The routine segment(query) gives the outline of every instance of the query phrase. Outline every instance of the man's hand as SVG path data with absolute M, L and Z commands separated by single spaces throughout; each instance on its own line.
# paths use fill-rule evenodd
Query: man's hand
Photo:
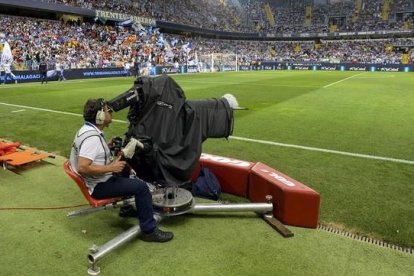
M 122 156 L 119 156 L 110 164 L 111 168 L 111 172 L 115 173 L 119 173 L 123 171 L 123 170 L 126 165 L 126 161 L 122 161 L 120 160 Z
M 122 161 L 120 160 L 122 156 L 118 156 L 113 162 L 107 165 L 94 165 L 91 160 L 83 157 L 79 157 L 78 162 L 78 172 L 81 174 L 93 176 L 94 175 L 100 175 L 106 173 L 120 173 L 126 165 L 126 161 Z

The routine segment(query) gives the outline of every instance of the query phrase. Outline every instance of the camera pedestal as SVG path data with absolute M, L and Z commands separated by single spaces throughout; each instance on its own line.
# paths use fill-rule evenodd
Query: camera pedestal
M 195 204 L 194 198 L 190 192 L 184 189 L 172 186 L 174 187 L 168 187 L 161 189 L 155 191 L 152 196 L 153 200 L 153 205 L 154 211 L 161 214 L 165 216 L 173 216 L 183 214 L 191 211 Z
M 254 211 L 264 218 L 273 217 L 271 213 L 273 209 L 272 198 L 271 196 L 266 196 L 266 203 L 239 203 L 235 204 L 209 203 L 197 204 L 190 192 L 184 189 L 176 187 L 168 187 L 166 188 L 158 189 L 153 194 L 153 205 L 155 213 L 154 216 L 158 224 L 163 218 L 167 217 L 181 215 L 187 213 L 226 212 L 239 212 Z M 115 237 L 100 247 L 94 245 L 90 248 L 88 256 L 89 267 L 88 272 L 89 275 L 97 275 L 100 273 L 100 269 L 97 265 L 97 261 L 108 253 L 141 234 L 141 230 L 138 224 Z

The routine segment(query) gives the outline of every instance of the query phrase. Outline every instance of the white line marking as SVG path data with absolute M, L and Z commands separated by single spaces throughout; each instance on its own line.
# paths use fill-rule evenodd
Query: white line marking
M 323 88 L 326 88 L 336 84 L 347 80 L 363 74 L 365 73 L 359 73 L 361 74 L 357 74 L 343 79 L 329 84 L 324 86 Z
M 411 160 L 399 159 L 363 154 L 333 150 L 312 147 L 290 144 L 269 141 L 256 139 L 244 138 L 245 137 L 230 136 L 230 139 L 232 139 L 263 144 L 266 144 L 276 146 L 293 148 L 305 150 L 321 152 L 349 156 L 370 159 L 400 163 L 414 165 L 414 161 Z M 30 109 L 41 111 L 54 113 L 80 117 L 84 116 L 83 115 L 75 113 L 54 110 L 34 107 L 19 105 L 12 104 L 0 102 L 1 105 Z M 121 120 L 112 120 L 115 122 L 124 123 L 128 122 Z
M 25 109 L 22 109 L 18 110 L 10 111 L 13 113 L 21 112 L 26 111 Z
M 378 160 L 387 161 L 406 164 L 414 165 L 414 161 L 411 160 L 399 159 L 371 155 L 363 154 L 333 150 L 297 145 L 281 143 L 269 141 L 254 139 L 247 138 L 234 136 L 230 136 L 231 140 L 232 139 L 251 142 L 271 145 L 276 146 L 286 147 L 306 150 L 313 151 L 323 152 L 349 156 L 362 158 Z
M 41 108 L 27 106 L 21 105 L 12 104 L 0 102 L 1 105 L 23 108 L 35 110 L 48 112 L 67 115 L 73 116 L 82 117 L 84 116 L 81 114 L 74 113 L 61 111 L 54 110 Z M 114 120 L 116 119 L 112 120 L 115 122 L 126 123 L 126 121 L 120 120 Z

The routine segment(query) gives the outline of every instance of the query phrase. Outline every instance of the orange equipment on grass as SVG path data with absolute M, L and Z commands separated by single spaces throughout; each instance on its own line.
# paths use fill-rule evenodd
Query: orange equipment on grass
M 44 159 L 48 157 L 54 157 L 47 153 L 43 152 L 39 152 L 34 149 L 20 149 L 21 144 L 18 142 L 9 142 L 2 140 L 4 141 L 0 141 L 0 164 L 6 169 L 8 165 L 15 167 L 27 164 L 32 162 L 37 161 Z
M 21 144 L 18 142 L 11 143 L 7 142 L 0 142 L 0 156 L 6 155 L 9 154 L 16 152 L 17 149 Z

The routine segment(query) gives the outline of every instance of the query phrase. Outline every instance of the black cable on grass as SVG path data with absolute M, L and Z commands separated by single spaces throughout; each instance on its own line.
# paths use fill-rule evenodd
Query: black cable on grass
M 329 232 L 343 236 L 348 237 L 352 239 L 364 242 L 373 244 L 379 246 L 389 248 L 394 250 L 399 251 L 413 255 L 414 255 L 414 248 L 404 247 L 399 246 L 391 243 L 368 237 L 359 235 L 329 226 L 318 224 L 318 225 L 317 229 Z
M 65 209 L 78 207 L 89 206 L 89 204 L 79 204 L 79 205 L 61 206 L 43 207 L 0 207 L 0 211 L 15 210 L 48 210 L 61 209 Z

